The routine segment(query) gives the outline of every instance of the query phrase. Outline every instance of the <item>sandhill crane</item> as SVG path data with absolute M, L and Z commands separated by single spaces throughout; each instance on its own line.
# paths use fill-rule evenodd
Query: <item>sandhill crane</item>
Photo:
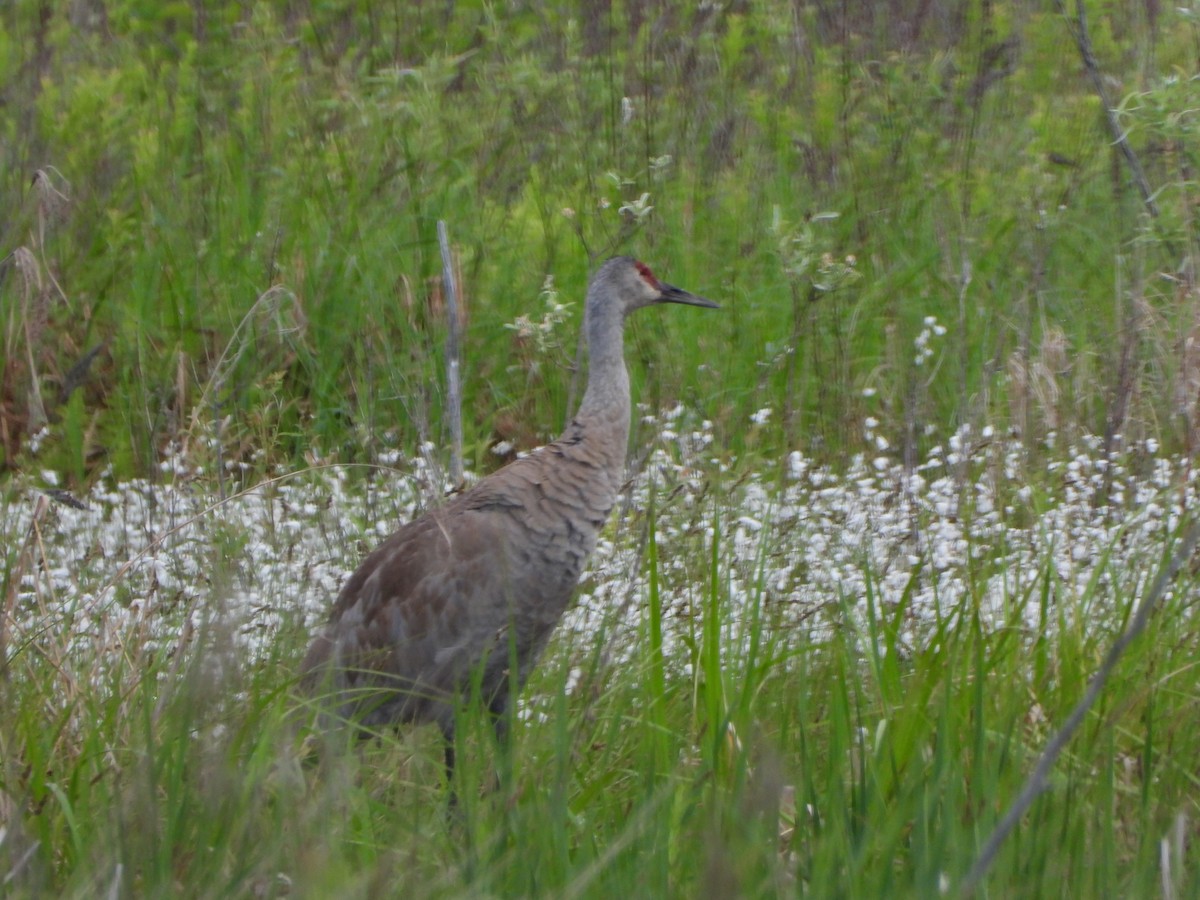
M 453 776 L 455 708 L 476 684 L 503 740 L 511 687 L 521 688 L 565 610 L 623 482 L 631 410 L 629 381 L 623 354 L 623 321 L 634 310 L 663 302 L 713 308 L 718 304 L 658 280 L 646 265 L 630 257 L 614 257 L 597 269 L 587 292 L 585 326 L 589 357 L 588 384 L 579 410 L 559 439 L 491 474 L 463 493 L 405 525 L 368 555 L 341 590 L 328 621 L 313 642 L 302 664 L 302 682 L 309 691 L 335 706 L 340 717 L 369 728 L 423 721 L 437 723 L 445 737 L 447 775 Z

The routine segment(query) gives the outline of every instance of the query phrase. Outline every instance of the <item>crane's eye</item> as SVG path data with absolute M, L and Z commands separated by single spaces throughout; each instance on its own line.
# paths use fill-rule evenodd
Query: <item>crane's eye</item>
M 656 290 L 661 290 L 661 286 L 658 280 L 655 276 L 650 268 L 644 263 L 640 261 L 636 261 L 635 265 L 639 273 L 648 284 Z

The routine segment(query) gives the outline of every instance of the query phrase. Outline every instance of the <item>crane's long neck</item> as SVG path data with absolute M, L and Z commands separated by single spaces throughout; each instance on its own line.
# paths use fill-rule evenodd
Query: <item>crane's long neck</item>
M 623 335 L 623 314 L 615 304 L 596 303 L 589 297 L 586 326 L 589 357 L 588 383 L 576 420 L 584 427 L 587 439 L 602 445 L 607 464 L 622 474 L 629 433 L 631 408 L 629 379 L 624 360 Z

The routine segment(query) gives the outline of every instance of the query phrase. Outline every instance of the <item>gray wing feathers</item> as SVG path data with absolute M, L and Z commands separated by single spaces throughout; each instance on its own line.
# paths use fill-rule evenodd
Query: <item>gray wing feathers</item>
M 612 468 L 580 444 L 562 440 L 495 473 L 473 489 L 403 527 L 367 557 L 341 591 L 328 624 L 312 646 L 302 668 L 310 684 L 325 673 L 329 691 L 343 696 L 343 712 L 372 725 L 416 719 L 437 720 L 446 731 L 452 726 L 454 700 L 468 685 L 482 663 L 483 691 L 504 690 L 512 641 L 522 665 L 519 680 L 531 669 L 570 598 L 584 564 L 613 503 L 620 473 L 598 479 L 597 468 Z
M 354 696 L 369 696 L 368 724 L 394 724 L 413 719 L 436 720 L 448 734 L 453 725 L 453 705 L 478 672 L 494 713 L 507 702 L 509 660 L 517 660 L 516 687 L 534 665 L 567 604 L 620 489 L 629 434 L 630 414 L 629 378 L 623 360 L 623 327 L 626 314 L 653 303 L 674 302 L 713 307 L 711 302 L 658 282 L 644 265 L 629 257 L 614 257 L 599 269 L 588 287 L 584 328 L 589 354 L 588 384 L 578 411 L 559 440 L 489 476 L 466 493 L 404 527 L 368 557 L 337 598 L 330 620 L 313 644 L 303 669 L 310 684 L 321 676 L 348 715 L 364 711 Z

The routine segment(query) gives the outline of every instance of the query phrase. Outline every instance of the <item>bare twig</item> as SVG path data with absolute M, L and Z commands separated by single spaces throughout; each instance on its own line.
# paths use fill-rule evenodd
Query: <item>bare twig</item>
M 121 890 L 123 882 L 123 864 L 117 863 L 115 867 L 112 881 L 111 881 L 107 895 L 108 900 L 117 900 L 122 894 Z
M 40 840 L 34 840 L 25 850 L 17 862 L 4 877 L 0 885 L 6 886 L 19 877 L 22 871 L 32 858 L 41 845 Z
M 578 332 L 576 352 L 568 388 L 567 401 L 564 416 L 564 429 L 568 426 L 574 413 L 576 400 L 583 371 L 586 348 L 586 303 L 583 322 Z M 593 269 L 599 254 L 592 251 L 584 233 L 582 221 L 572 210 L 567 219 L 571 221 L 582 248 L 587 257 L 589 270 Z
M 960 885 L 958 893 L 962 897 L 969 897 L 979 886 L 998 853 L 1002 844 L 1038 796 L 1046 787 L 1049 774 L 1058 757 L 1072 737 L 1097 699 L 1111 673 L 1128 647 L 1143 631 L 1153 610 L 1180 569 L 1190 558 L 1200 536 L 1200 520 L 1195 520 L 1189 526 L 1184 537 L 1167 564 L 1161 568 L 1126 629 L 1110 648 L 1092 679 L 1084 696 L 1071 712 L 1062 726 L 1050 739 L 1018 796 L 989 836 L 976 861 Z
M 960 423 L 970 424 L 970 405 L 968 385 L 969 373 L 972 367 L 970 356 L 971 341 L 967 339 L 968 331 L 968 296 L 973 278 L 973 269 L 972 262 L 968 253 L 965 227 L 958 240 L 959 259 L 958 289 L 958 326 L 960 347 L 959 360 L 959 385 Z M 956 475 L 960 485 L 965 488 L 968 471 L 967 455 L 964 453 L 962 462 Z
M 1152 191 L 1139 160 L 1118 120 L 1093 51 L 1087 24 L 1084 0 L 1076 0 L 1076 16 L 1074 21 L 1066 15 L 1065 0 L 1056 0 L 1057 9 L 1064 17 L 1080 51 L 1083 63 L 1092 81 L 1103 108 L 1106 120 L 1115 145 L 1119 148 L 1129 168 L 1131 176 L 1142 197 L 1144 203 L 1152 217 L 1158 218 L 1159 210 Z
M 448 331 L 446 349 L 448 412 L 451 435 L 451 457 L 450 474 L 451 482 L 457 486 L 463 482 L 462 433 L 459 333 L 457 286 L 455 282 L 451 250 L 445 221 L 440 220 L 436 223 L 443 267 L 443 285 L 446 301 L 448 321 Z

